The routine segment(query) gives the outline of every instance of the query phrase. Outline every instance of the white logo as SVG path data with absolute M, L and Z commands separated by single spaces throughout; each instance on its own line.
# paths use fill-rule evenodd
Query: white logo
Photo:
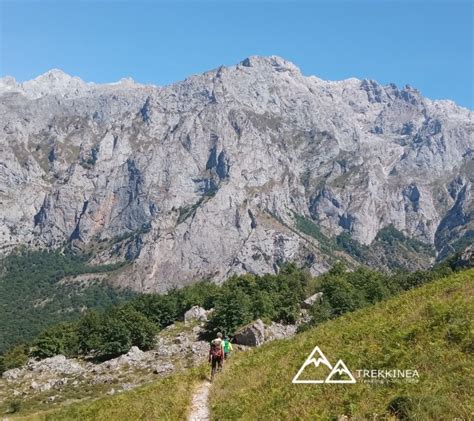
M 316 346 L 301 367 L 293 379 L 291 383 L 322 384 L 320 383 L 341 384 L 356 383 L 356 381 L 352 374 L 344 363 L 340 358 L 334 367 L 331 364 L 318 346 Z M 316 371 L 315 369 L 319 369 L 319 371 L 329 371 L 329 373 L 325 379 L 304 379 L 300 379 L 300 377 L 306 369 Z

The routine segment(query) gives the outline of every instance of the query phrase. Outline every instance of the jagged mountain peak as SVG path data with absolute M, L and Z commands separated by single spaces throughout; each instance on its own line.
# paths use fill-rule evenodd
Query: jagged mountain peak
M 359 259 L 384 228 L 394 235 L 391 227 L 411 239 L 436 247 L 441 256 L 472 233 L 472 184 L 474 177 L 471 162 L 473 142 L 472 112 L 441 102 L 427 100 L 415 90 L 356 79 L 334 82 L 303 76 L 295 65 L 277 56 L 251 56 L 235 66 L 219 68 L 162 88 L 127 82 L 96 86 L 56 70 L 24 84 L 2 79 L 0 95 L 5 94 L 5 101 L 0 101 L 0 162 L 7 164 L 0 173 L 3 205 L 0 209 L 0 244 L 5 252 L 22 244 L 56 249 L 68 241 L 72 248 L 85 249 L 101 244 L 96 262 L 134 261 L 133 269 L 119 275 L 118 283 L 138 289 L 160 291 L 201 278 L 221 280 L 232 273 L 277 271 L 282 261 L 293 260 L 309 266 L 314 273 L 326 270 L 335 256 L 331 249 L 337 240 Z M 421 262 L 405 257 L 404 263 L 412 268 L 427 266 L 431 257 L 424 255 Z M 12 85 L 24 95 L 10 95 Z M 379 260 L 388 259 L 381 251 Z
M 270 68 L 274 70 L 281 71 L 288 71 L 298 73 L 300 73 L 300 69 L 296 65 L 289 61 L 279 56 L 274 55 L 266 56 L 255 55 L 247 58 L 241 61 L 239 65 L 246 67 L 265 67 Z
M 40 81 L 46 80 L 55 81 L 60 81 L 69 80 L 73 78 L 73 77 L 62 70 L 57 68 L 53 68 L 40 75 L 33 80 Z

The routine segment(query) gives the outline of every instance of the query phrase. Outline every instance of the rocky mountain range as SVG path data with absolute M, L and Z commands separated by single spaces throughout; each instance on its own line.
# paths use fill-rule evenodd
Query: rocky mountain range
M 325 81 L 313 76 L 305 77 L 295 65 L 279 57 L 250 57 L 235 66 L 222 67 L 165 87 L 141 85 L 128 79 L 107 85 L 88 83 L 55 69 L 22 84 L 9 77 L 0 78 L 0 253 L 5 255 L 20 246 L 55 249 L 65 247 L 91 255 L 91 264 L 127 262 L 114 276 L 113 283 L 140 291 L 163 291 L 205 278 L 221 281 L 234 272 L 264 273 L 277 271 L 280 264 L 288 260 L 304 264 L 315 274 L 325 271 L 339 257 L 354 265 L 368 261 L 377 266 L 387 267 L 387 255 L 399 254 L 402 265 L 421 268 L 471 242 L 474 236 L 472 188 L 474 177 L 474 135 L 473 112 L 447 100 L 428 100 L 412 87 L 383 86 L 372 80 Z

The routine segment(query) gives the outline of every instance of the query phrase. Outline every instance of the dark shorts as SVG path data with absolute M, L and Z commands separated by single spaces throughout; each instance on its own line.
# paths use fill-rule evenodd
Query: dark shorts
M 222 366 L 222 357 L 212 357 L 211 364 L 212 364 L 212 368 L 221 368 Z

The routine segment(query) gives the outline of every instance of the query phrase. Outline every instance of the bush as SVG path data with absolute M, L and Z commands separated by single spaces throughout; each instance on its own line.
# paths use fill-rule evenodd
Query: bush
M 84 354 L 93 353 L 101 346 L 101 330 L 103 326 L 103 316 L 95 311 L 91 310 L 85 313 L 78 323 L 77 329 L 78 335 L 78 352 Z
M 154 343 L 154 339 L 157 332 L 157 327 L 141 313 L 129 306 L 114 309 L 106 313 L 103 319 L 101 328 L 98 333 L 98 343 L 96 355 L 100 357 L 106 357 L 119 355 L 128 351 L 132 346 L 136 346 L 143 350 L 147 350 L 153 347 Z
M 53 357 L 53 356 L 60 354 L 70 357 L 78 354 L 78 333 L 76 324 L 68 323 L 62 323 L 48 328 L 37 337 L 33 343 L 32 355 L 36 357 L 43 358 Z
M 390 401 L 388 405 L 388 411 L 394 415 L 400 420 L 410 420 L 410 413 L 412 406 L 412 401 L 409 397 L 405 396 L 397 396 Z
M 248 296 L 242 291 L 238 289 L 234 290 L 227 290 L 222 296 L 214 311 L 212 316 L 208 323 L 207 328 L 208 332 L 212 333 L 221 332 L 228 335 L 233 335 L 239 327 L 248 323 L 252 320 L 251 301 Z
M 330 319 L 334 317 L 334 312 L 329 301 L 323 299 L 323 301 L 319 303 L 316 303 L 311 307 L 310 312 L 312 324 L 318 324 Z
M 353 311 L 366 305 L 367 303 L 362 292 L 346 280 L 344 276 L 329 276 L 323 280 L 321 287 L 323 294 L 324 300 L 328 302 L 332 309 L 333 314 L 337 316 L 349 311 Z
M 10 369 L 17 368 L 23 366 L 27 362 L 28 358 L 28 350 L 27 346 L 22 344 L 23 345 L 18 345 L 12 348 L 0 357 L 0 373 Z
M 362 292 L 366 301 L 373 303 L 377 302 L 391 295 L 387 285 L 387 277 L 382 274 L 382 273 L 365 268 L 358 268 L 355 272 L 347 273 L 346 277 L 348 282 L 360 291 Z

